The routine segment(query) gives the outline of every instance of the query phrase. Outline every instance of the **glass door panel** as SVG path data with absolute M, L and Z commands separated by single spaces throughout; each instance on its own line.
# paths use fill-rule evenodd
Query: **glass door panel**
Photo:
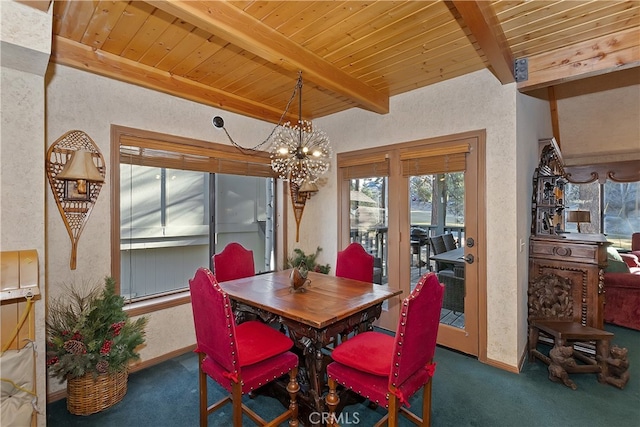
M 411 261 L 410 260 L 411 291 L 415 288 L 421 276 L 428 272 L 435 272 L 440 282 L 446 286 L 441 317 L 441 324 L 460 329 L 465 329 L 465 275 L 466 263 L 461 259 L 464 255 L 465 229 L 465 189 L 463 172 L 425 175 L 409 177 L 409 197 Z
M 349 204 L 350 214 L 350 242 L 359 242 L 367 252 L 374 256 L 374 283 L 387 284 L 388 278 L 388 256 L 387 243 L 388 221 L 388 185 L 386 177 L 375 177 L 371 178 L 350 179 L 350 188 Z

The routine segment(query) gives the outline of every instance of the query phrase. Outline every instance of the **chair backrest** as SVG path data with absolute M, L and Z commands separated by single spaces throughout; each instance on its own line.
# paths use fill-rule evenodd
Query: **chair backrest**
M 338 252 L 336 266 L 336 276 L 373 283 L 373 279 L 374 257 L 365 250 L 361 244 L 354 242 L 347 246 L 343 251 Z
M 226 245 L 222 252 L 213 255 L 213 263 L 215 275 L 218 281 L 222 282 L 251 276 L 255 275 L 255 271 L 253 255 L 253 251 L 246 249 L 239 243 L 233 242 Z
M 229 372 L 238 372 L 236 368 L 240 366 L 235 338 L 236 334 L 235 327 L 236 327 L 233 313 L 228 295 L 221 289 L 215 277 L 211 271 L 205 268 L 199 268 L 196 272 L 194 278 L 189 281 L 191 300 L 198 352 L 203 352 Z
M 632 234 L 631 245 L 631 250 L 634 251 L 640 251 L 640 232 L 638 232 Z
M 457 246 L 456 242 L 452 233 L 447 233 L 442 236 L 446 251 L 449 251 L 457 248 Z
M 437 235 L 439 236 L 434 236 L 429 238 L 431 249 L 434 254 L 439 254 L 447 251 L 445 245 L 443 235 Z
M 435 273 L 429 272 L 422 276 L 412 293 L 403 300 L 399 322 L 396 332 L 391 374 L 389 378 L 389 385 L 402 384 L 419 369 L 427 366 L 434 356 L 444 292 L 444 286 L 439 282 Z

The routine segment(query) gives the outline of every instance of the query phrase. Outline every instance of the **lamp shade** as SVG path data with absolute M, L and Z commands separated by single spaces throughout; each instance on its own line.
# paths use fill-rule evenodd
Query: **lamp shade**
M 590 211 L 582 210 L 577 210 L 573 211 L 568 211 L 567 216 L 567 222 L 578 223 L 588 223 L 591 221 L 590 218 Z
M 311 193 L 318 192 L 319 190 L 318 186 L 314 183 L 309 181 L 305 181 L 300 187 L 298 191 L 298 192 L 303 193 Z
M 63 169 L 56 177 L 56 179 L 63 180 L 83 180 L 95 182 L 104 182 L 104 178 L 100 173 L 93 160 L 92 153 L 86 150 L 77 150 L 71 154 L 71 158 L 65 165 Z

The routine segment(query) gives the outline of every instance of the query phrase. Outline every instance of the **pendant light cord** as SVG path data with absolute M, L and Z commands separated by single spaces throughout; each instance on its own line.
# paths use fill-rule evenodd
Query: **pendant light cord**
M 287 103 L 285 108 L 278 122 L 264 141 L 251 148 L 241 146 L 232 138 L 224 126 L 224 120 L 218 116 L 214 117 L 212 121 L 213 125 L 218 128 L 222 128 L 232 145 L 245 154 L 248 154 L 253 152 L 260 151 L 259 149 L 270 141 L 276 131 L 283 123 L 284 119 L 288 112 L 291 104 L 299 90 L 299 122 L 301 125 L 302 119 L 302 87 L 303 83 L 302 78 L 302 71 L 298 71 L 298 80 L 291 96 Z M 302 128 L 300 125 L 299 136 L 300 145 L 302 142 Z

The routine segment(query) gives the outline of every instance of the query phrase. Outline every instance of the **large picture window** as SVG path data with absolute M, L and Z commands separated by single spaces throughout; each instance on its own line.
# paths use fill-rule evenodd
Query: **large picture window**
M 566 193 L 566 210 L 585 210 L 590 212 L 590 223 L 581 224 L 581 231 L 588 233 L 603 233 L 614 246 L 621 249 L 631 249 L 631 235 L 635 232 L 640 232 L 640 182 L 617 183 L 608 180 L 604 185 L 597 182 L 586 184 L 567 184 Z M 565 231 L 577 232 L 577 223 L 565 222 Z
M 237 242 L 254 252 L 254 266 L 257 273 L 275 269 L 274 201 L 274 184 L 267 154 L 255 153 L 250 156 L 238 152 L 231 147 L 125 128 L 115 127 L 113 138 L 117 143 L 117 152 L 112 151 L 119 167 L 119 174 L 114 179 L 120 191 L 113 191 L 114 206 L 119 207 L 114 213 L 112 261 L 112 274 L 118 278 L 119 292 L 130 302 L 145 301 L 187 292 L 188 281 L 199 267 L 211 267 L 211 256 L 220 251 L 230 242 Z

